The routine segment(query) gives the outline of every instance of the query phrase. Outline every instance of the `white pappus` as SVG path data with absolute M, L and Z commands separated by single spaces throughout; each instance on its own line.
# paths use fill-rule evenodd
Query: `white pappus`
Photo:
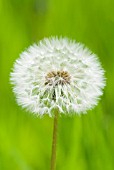
M 104 71 L 98 59 L 98 57 L 82 44 L 75 41 L 70 40 L 66 38 L 50 37 L 52 38 L 45 38 L 38 43 L 31 46 L 25 51 L 21 54 L 19 60 L 18 58 L 14 64 L 13 70 L 10 75 L 10 79 L 13 86 L 13 90 L 16 96 L 17 101 L 19 105 L 33 113 L 41 116 L 48 113 L 51 117 L 54 113 L 54 109 L 58 108 L 60 114 L 86 113 L 86 111 L 93 108 L 97 104 L 99 99 L 102 94 L 102 91 L 105 85 Z

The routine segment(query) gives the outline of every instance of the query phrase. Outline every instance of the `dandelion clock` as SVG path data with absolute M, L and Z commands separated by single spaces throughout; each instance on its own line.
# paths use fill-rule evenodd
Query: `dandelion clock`
M 63 114 L 67 115 L 76 114 L 85 114 L 89 110 L 96 106 L 103 92 L 103 89 L 105 85 L 104 71 L 99 61 L 97 56 L 90 51 L 90 50 L 80 43 L 70 40 L 66 38 L 56 38 L 46 38 L 40 41 L 39 43 L 29 47 L 28 49 L 21 54 L 19 59 L 17 59 L 14 65 L 10 78 L 17 101 L 18 104 L 35 115 L 42 117 L 43 115 L 48 114 L 49 116 L 54 118 L 53 140 L 52 147 L 51 170 L 55 170 L 56 152 L 57 125 L 58 120 L 58 116 Z

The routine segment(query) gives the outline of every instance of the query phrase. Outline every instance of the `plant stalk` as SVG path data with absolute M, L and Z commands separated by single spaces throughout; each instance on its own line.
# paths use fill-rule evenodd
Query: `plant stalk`
M 55 112 L 54 119 L 53 131 L 53 135 L 52 148 L 51 161 L 51 170 L 55 170 L 56 168 L 56 150 L 57 140 L 57 136 L 58 122 L 58 108 Z

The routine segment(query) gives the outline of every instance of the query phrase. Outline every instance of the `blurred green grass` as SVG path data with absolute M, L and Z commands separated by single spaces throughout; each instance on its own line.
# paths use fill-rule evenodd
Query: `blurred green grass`
M 14 95 L 13 95 L 9 81 L 9 75 L 14 61 L 25 48 L 41 39 L 52 35 L 65 36 L 75 39 L 78 41 L 83 43 L 90 48 L 93 52 L 97 53 L 103 66 L 106 71 L 107 83 L 102 100 L 99 104 L 93 111 L 89 111 L 87 115 L 77 116 L 69 118 L 64 116 L 59 119 L 58 147 L 57 158 L 57 169 L 60 170 L 97 170 L 114 170 L 114 89 L 114 40 L 114 0 L 92 0 L 46 0 L 1 0 L 0 3 L 0 77 L 0 170 L 48 170 L 50 166 L 51 144 L 52 130 L 53 120 L 46 116 L 42 119 L 37 118 L 27 113 L 19 107 L 16 104 Z

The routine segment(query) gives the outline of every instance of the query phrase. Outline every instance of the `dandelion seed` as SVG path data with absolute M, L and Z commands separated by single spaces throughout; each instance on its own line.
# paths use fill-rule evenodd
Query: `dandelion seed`
M 26 51 L 21 54 L 19 59 L 17 59 L 14 65 L 13 71 L 11 74 L 11 81 L 13 85 L 14 92 L 16 96 L 18 104 L 25 108 L 33 113 L 41 116 L 45 114 L 50 114 L 48 115 L 52 117 L 54 109 L 58 108 L 59 112 L 65 114 L 78 113 L 76 114 L 86 113 L 86 111 L 93 108 L 97 104 L 99 99 L 102 94 L 102 90 L 105 85 L 104 71 L 101 66 L 100 62 L 98 61 L 98 57 L 83 45 L 74 41 L 72 41 L 66 38 L 60 38 L 60 39 L 51 37 L 53 38 L 46 38 L 40 41 L 37 46 L 35 43 L 34 45 L 29 47 Z

